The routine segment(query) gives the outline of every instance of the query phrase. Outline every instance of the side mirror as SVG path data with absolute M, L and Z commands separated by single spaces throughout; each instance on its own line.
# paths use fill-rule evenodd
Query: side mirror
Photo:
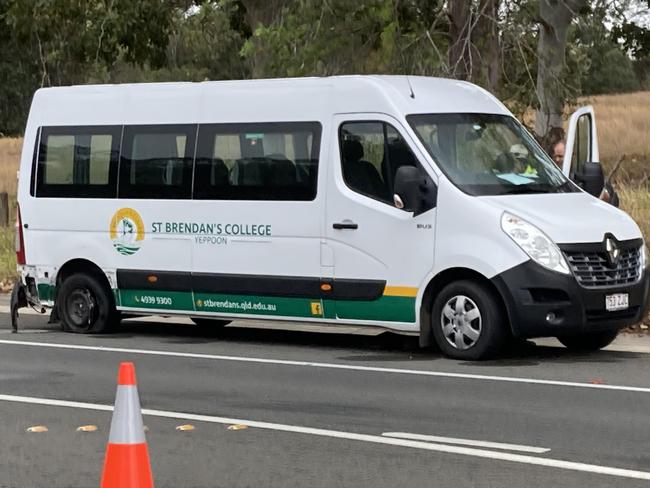
M 423 171 L 416 167 L 404 165 L 398 168 L 395 175 L 394 188 L 394 201 L 396 207 L 412 212 L 416 216 L 429 210 L 435 207 L 437 202 L 437 187 Z
M 579 171 L 576 171 L 574 177 L 574 181 L 588 193 L 598 198 L 605 185 L 605 179 L 601 163 L 591 162 L 584 162 Z

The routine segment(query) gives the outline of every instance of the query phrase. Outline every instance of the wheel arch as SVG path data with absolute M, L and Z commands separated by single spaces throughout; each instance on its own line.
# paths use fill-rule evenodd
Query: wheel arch
M 61 266 L 58 271 L 56 277 L 56 287 L 57 293 L 55 297 L 55 306 L 58 295 L 58 291 L 64 280 L 76 273 L 84 273 L 96 277 L 104 285 L 105 285 L 111 296 L 113 295 L 110 282 L 104 271 L 95 263 L 87 259 L 81 258 L 76 258 L 68 261 Z
M 461 280 L 470 280 L 481 284 L 487 288 L 497 298 L 503 313 L 507 320 L 510 333 L 513 333 L 512 322 L 504 298 L 494 283 L 482 274 L 469 268 L 459 267 L 454 267 L 443 270 L 433 277 L 427 284 L 423 293 L 419 314 L 420 331 L 419 342 L 421 347 L 426 347 L 435 344 L 432 333 L 431 326 L 431 309 L 437 293 L 450 283 Z

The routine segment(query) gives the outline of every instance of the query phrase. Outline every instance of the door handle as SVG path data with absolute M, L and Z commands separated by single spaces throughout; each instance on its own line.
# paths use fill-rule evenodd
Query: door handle
M 350 221 L 343 221 L 345 222 L 338 223 L 334 223 L 333 226 L 334 229 L 341 230 L 345 229 L 354 230 L 358 229 L 358 224 L 354 223 Z

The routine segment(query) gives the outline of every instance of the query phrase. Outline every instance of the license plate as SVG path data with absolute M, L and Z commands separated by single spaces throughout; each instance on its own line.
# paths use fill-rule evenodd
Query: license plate
M 607 311 L 614 311 L 627 309 L 629 306 L 629 295 L 626 293 L 618 293 L 620 294 L 605 295 L 605 305 Z

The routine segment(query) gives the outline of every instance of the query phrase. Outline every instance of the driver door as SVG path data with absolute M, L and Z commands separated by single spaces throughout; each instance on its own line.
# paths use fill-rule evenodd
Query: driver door
M 589 193 L 615 206 L 619 207 L 619 198 L 611 184 L 605 179 L 603 170 L 600 161 L 595 116 L 593 106 L 585 106 L 573 113 L 568 124 L 565 152 L 562 169 L 563 173 Z
M 563 173 L 573 180 L 576 173 L 580 171 L 582 166 L 587 162 L 600 163 L 596 125 L 594 110 L 592 106 L 586 106 L 580 108 L 571 115 L 567 128 L 565 153 L 562 168 Z

